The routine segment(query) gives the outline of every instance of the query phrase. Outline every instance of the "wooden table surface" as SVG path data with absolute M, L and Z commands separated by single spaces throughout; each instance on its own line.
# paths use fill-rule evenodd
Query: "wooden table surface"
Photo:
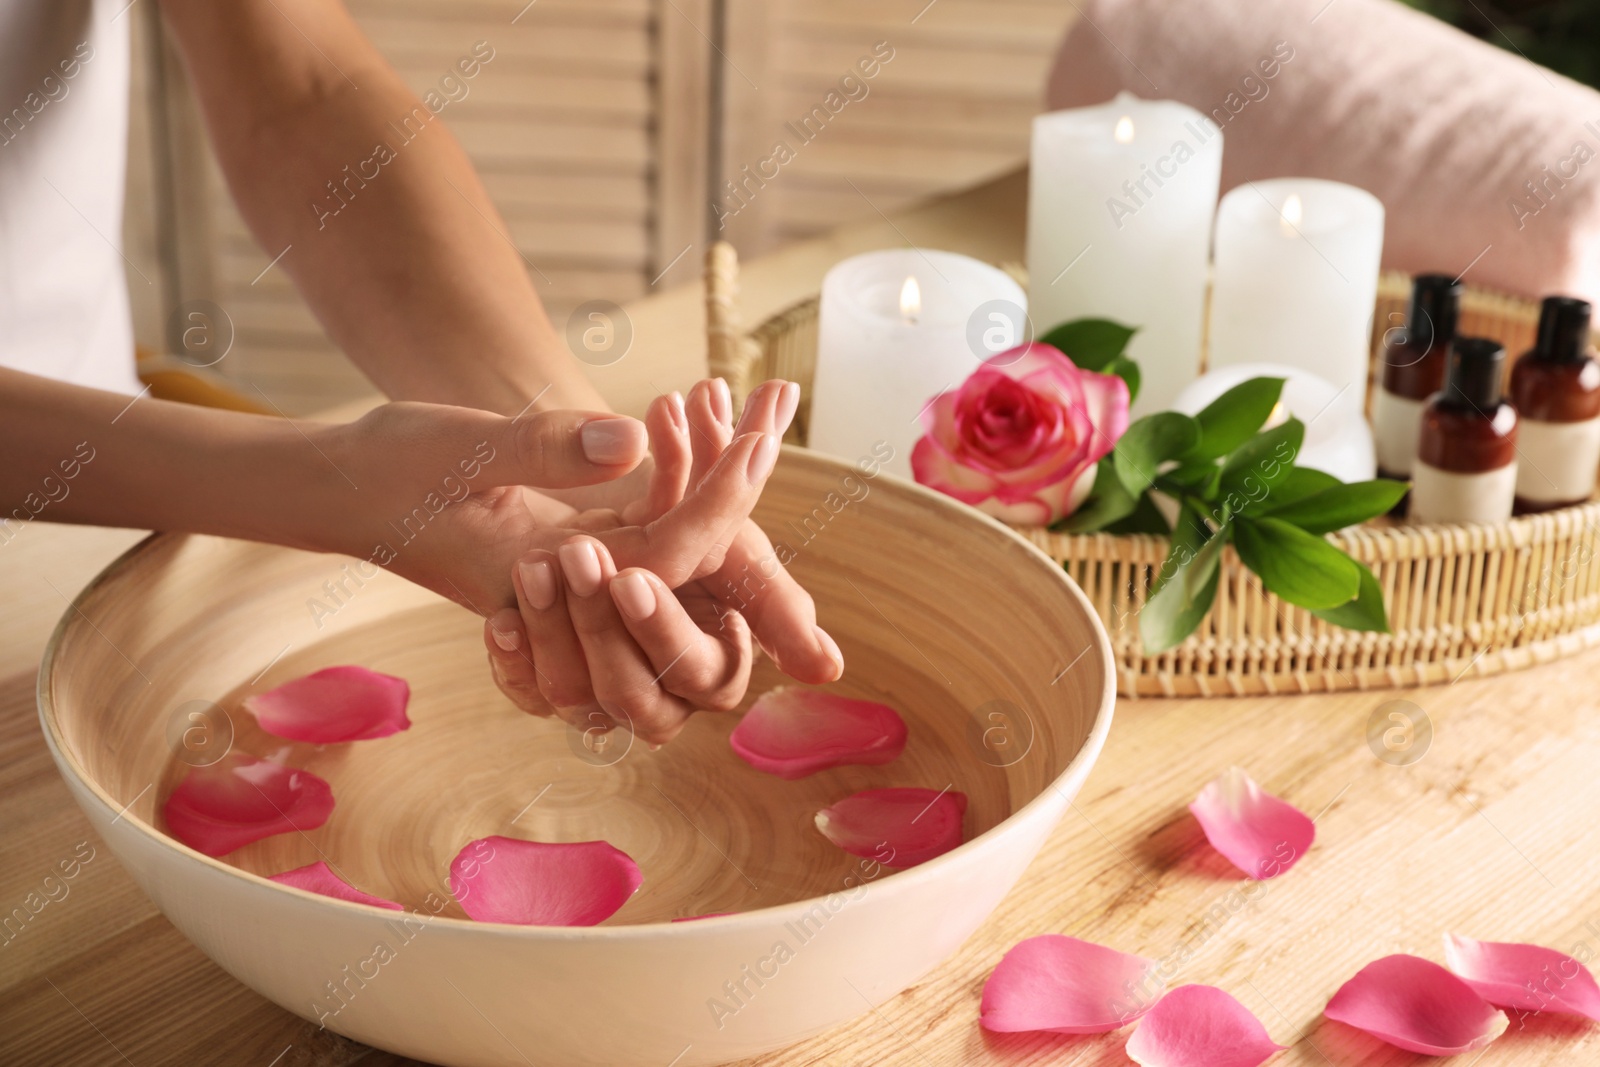
M 1411 952 L 1440 961 L 1443 933 L 1548 944 L 1585 959 L 1600 956 L 1600 752 L 1600 650 L 1519 673 L 1426 689 L 1262 698 L 1123 701 L 1103 755 L 1073 809 L 1016 889 L 960 953 L 914 988 L 845 1027 L 755 1062 L 765 1065 L 1123 1064 L 1122 1036 L 986 1035 L 976 1024 L 981 983 L 1008 946 L 1035 933 L 1064 932 L 1162 960 L 1175 980 L 1221 985 L 1255 1012 L 1287 1050 L 1273 1064 L 1403 1064 L 1423 1061 L 1319 1017 L 1328 996 L 1364 963 L 1391 952 Z M 380 1067 L 412 1062 L 335 1037 L 257 997 L 192 948 L 141 894 L 89 830 L 49 760 L 36 720 L 33 675 L 49 630 L 77 589 L 139 534 L 36 524 L 0 549 L 0 918 L 23 904 L 63 858 L 93 856 L 17 934 L 0 934 L 0 1065 L 125 1064 L 359 1065 Z M 915 242 L 1003 260 L 1020 252 L 1023 185 L 1013 177 L 923 209 L 803 245 L 751 265 L 744 280 L 754 319 L 815 288 L 826 266 L 849 251 Z M 1185 804 L 1229 764 L 1242 765 L 1268 789 L 1316 816 L 1317 844 L 1291 872 L 1269 883 L 1246 883 L 1206 845 Z M 652 387 L 677 388 L 699 373 L 699 291 L 689 288 L 635 304 L 636 350 L 623 362 Z M 1600 1040 L 1590 1025 L 1548 1017 L 1514 1018 L 1508 1033 L 1481 1054 L 1458 1061 L 1486 1066 L 1600 1062 Z M 1368 723 L 1382 704 L 1410 700 L 1427 715 L 1434 734 L 1426 752 L 1406 763 L 1380 760 L 1368 743 Z M 654 392 L 621 388 L 605 383 L 624 406 L 635 409 Z

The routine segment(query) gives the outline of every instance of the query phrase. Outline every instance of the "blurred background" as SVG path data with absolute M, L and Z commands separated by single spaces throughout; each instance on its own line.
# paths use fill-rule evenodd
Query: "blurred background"
M 1405 0 L 1411 6 L 1435 16 L 1480 39 L 1509 50 L 1585 84 L 1600 87 L 1600 0 L 1502 0 L 1498 4 L 1485 0 Z

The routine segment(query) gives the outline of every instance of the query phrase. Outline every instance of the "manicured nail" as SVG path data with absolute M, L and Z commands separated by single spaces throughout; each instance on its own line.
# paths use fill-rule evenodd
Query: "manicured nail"
M 580 442 L 585 456 L 590 462 L 603 465 L 613 465 L 632 461 L 641 455 L 646 446 L 647 432 L 642 424 L 628 417 L 592 419 L 580 428 Z
M 669 413 L 675 429 L 679 433 L 687 432 L 688 424 L 683 396 L 675 390 L 669 397 Z
M 576 595 L 583 597 L 591 596 L 598 590 L 602 580 L 601 564 L 593 542 L 585 540 L 577 542 L 562 544 L 557 551 L 567 583 Z
M 725 380 L 717 377 L 712 383 L 711 390 L 711 400 L 712 410 L 718 421 L 726 425 L 730 425 L 732 418 L 732 407 L 730 390 Z
M 779 451 L 779 440 L 774 434 L 760 434 L 761 439 L 752 451 L 747 462 L 747 481 L 752 485 L 758 485 L 766 479 L 774 467 Z
M 776 420 L 776 434 L 780 438 L 786 433 L 797 411 L 800 400 L 800 388 L 798 384 L 793 382 L 786 382 L 782 388 L 775 414 Z
M 833 638 L 819 626 L 815 626 L 814 633 L 819 647 L 835 666 L 835 679 L 843 675 L 844 660 L 841 650 Z
M 518 640 L 515 634 L 502 631 L 491 627 L 491 634 L 495 644 L 504 652 L 514 652 L 518 645 Z
M 553 605 L 556 594 L 555 576 L 553 568 L 549 561 L 542 559 L 531 562 L 523 561 L 518 564 L 524 595 L 530 606 L 536 610 L 547 610 Z
M 647 579 L 639 572 L 630 572 L 622 575 L 613 580 L 610 586 L 613 597 L 621 611 L 633 620 L 640 621 L 647 619 L 653 614 L 657 606 L 656 596 Z

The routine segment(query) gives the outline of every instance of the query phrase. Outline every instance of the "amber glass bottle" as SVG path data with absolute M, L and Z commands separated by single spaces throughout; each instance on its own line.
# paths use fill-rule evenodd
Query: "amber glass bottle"
M 1444 386 L 1448 348 L 1455 337 L 1462 284 L 1448 275 L 1428 274 L 1416 276 L 1405 326 L 1386 335 L 1380 366 L 1380 376 L 1373 402 L 1372 419 L 1379 475 L 1404 480 L 1410 476 L 1416 453 L 1422 409 L 1428 398 Z
M 1457 338 L 1450 349 L 1445 386 L 1424 405 L 1410 497 L 1410 519 L 1421 522 L 1497 522 L 1511 517 L 1516 486 L 1518 421 L 1517 411 L 1501 398 L 1501 378 L 1505 361 L 1504 347 L 1484 338 Z
M 1593 356 L 1590 343 L 1591 304 L 1574 298 L 1557 296 L 1543 300 L 1536 346 L 1517 361 L 1512 370 L 1509 398 L 1521 417 L 1516 502 L 1518 512 L 1542 511 L 1586 501 L 1594 491 L 1600 459 L 1600 365 Z

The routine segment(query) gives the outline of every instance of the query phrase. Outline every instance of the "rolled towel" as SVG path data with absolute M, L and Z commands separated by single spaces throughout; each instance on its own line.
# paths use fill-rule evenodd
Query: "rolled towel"
M 1123 89 L 1145 98 L 1179 100 L 1211 116 L 1226 131 L 1222 188 L 1269 177 L 1302 176 L 1344 181 L 1376 194 L 1386 206 L 1385 265 L 1409 272 L 1466 273 L 1469 283 L 1532 296 L 1560 292 L 1600 300 L 1600 93 L 1389 0 L 1077 0 L 1081 15 L 1061 46 L 1049 83 L 1047 105 L 1053 110 L 1103 102 Z

